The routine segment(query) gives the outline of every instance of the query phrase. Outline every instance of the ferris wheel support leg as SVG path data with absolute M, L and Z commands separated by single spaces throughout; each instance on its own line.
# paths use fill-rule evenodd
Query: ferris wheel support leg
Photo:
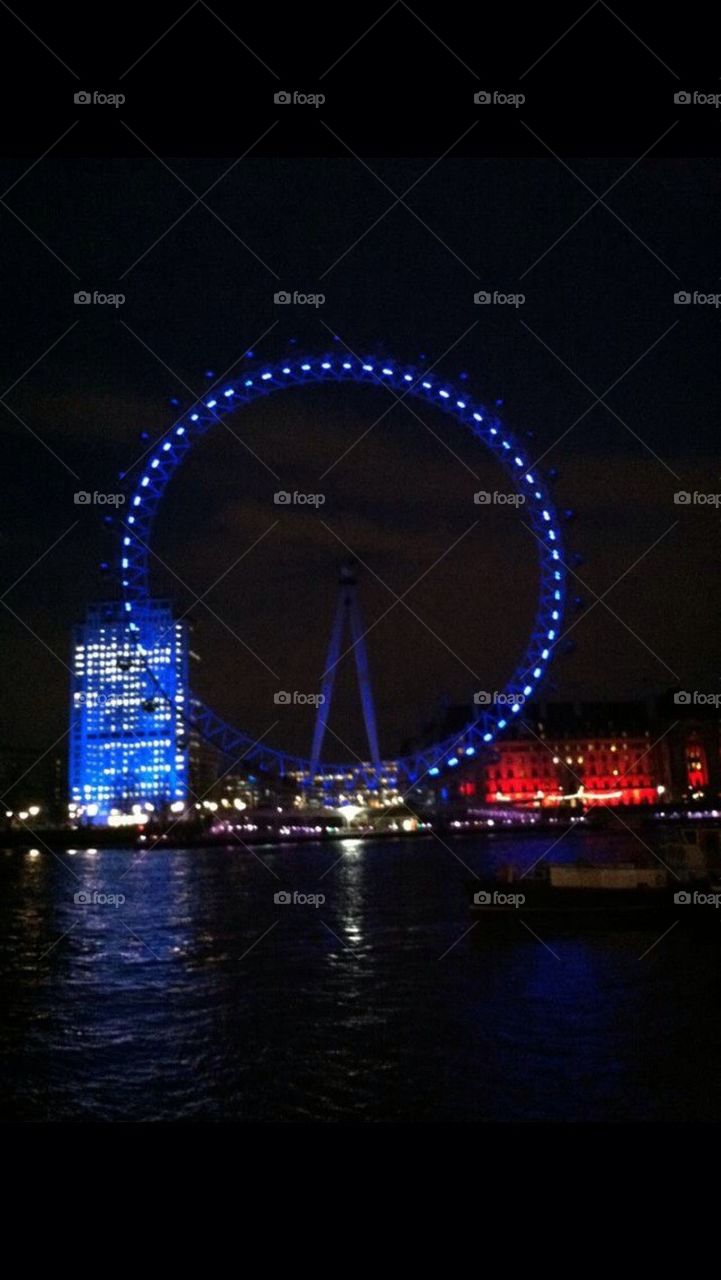
M 336 670 L 339 659 L 346 601 L 341 595 L 336 610 L 327 655 L 321 690 L 321 700 L 317 710 L 311 754 L 309 786 L 313 785 L 319 763 L 332 697 Z
M 374 706 L 366 647 L 359 602 L 357 596 L 353 596 L 350 612 L 351 628 L 362 707 L 372 764 L 380 775 L 381 766 Z

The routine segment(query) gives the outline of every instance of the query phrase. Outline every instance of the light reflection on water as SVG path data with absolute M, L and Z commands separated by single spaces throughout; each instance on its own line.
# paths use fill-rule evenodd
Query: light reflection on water
M 472 926 L 465 885 L 470 874 L 510 860 L 524 870 L 544 851 L 542 840 L 496 837 L 447 842 L 406 840 L 191 851 L 164 849 L 138 856 L 122 850 L 9 852 L 0 860 L 3 1118 L 469 1119 L 720 1119 L 721 1104 L 715 1083 L 721 1064 L 719 948 L 715 937 L 689 938 L 677 930 L 640 961 L 655 937 L 642 930 L 535 936 L 517 921 L 500 934 Z M 552 857 L 635 856 L 613 839 L 568 836 Z M 280 890 L 307 899 L 277 904 Z

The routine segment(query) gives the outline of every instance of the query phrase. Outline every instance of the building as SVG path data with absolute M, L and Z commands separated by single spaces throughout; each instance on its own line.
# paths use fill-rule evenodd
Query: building
M 532 739 L 504 741 L 499 748 L 498 760 L 485 766 L 483 782 L 484 803 L 510 803 L 547 808 L 565 804 L 587 807 L 596 804 L 613 806 L 657 803 L 667 790 L 668 784 L 658 780 L 668 774 L 659 765 L 649 737 L 617 736 L 574 739 L 566 735 L 559 739 L 546 739 L 541 744 Z
M 454 792 L 447 798 L 468 804 L 509 805 L 550 810 L 563 806 L 576 808 L 656 805 L 706 800 L 714 803 L 719 799 L 720 745 L 718 709 L 712 708 L 705 716 L 676 702 L 672 694 L 652 699 L 611 703 L 545 702 L 525 706 L 514 736 L 500 738 L 489 756 L 463 768 L 454 781 Z
M 186 709 L 188 702 L 188 636 L 186 624 L 175 621 L 169 601 L 151 600 L 142 608 L 134 608 L 132 622 L 118 602 L 91 605 L 85 623 L 75 629 L 74 639 L 69 778 L 70 818 L 76 822 L 117 825 L 133 822 L 141 813 L 160 812 L 174 803 L 188 798 L 188 736 Z
M 663 743 L 656 745 L 651 727 L 652 709 L 642 702 L 610 703 L 560 703 L 530 705 L 526 710 L 523 736 L 499 743 L 499 761 L 487 764 L 484 777 L 486 803 L 503 802 L 547 808 L 565 805 L 588 807 L 598 804 L 611 806 L 653 804 L 668 791 L 671 780 Z

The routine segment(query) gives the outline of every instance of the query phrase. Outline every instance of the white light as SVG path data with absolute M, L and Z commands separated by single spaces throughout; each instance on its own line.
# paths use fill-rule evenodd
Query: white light
M 363 811 L 362 806 L 347 804 L 339 807 L 336 811 L 340 816 L 344 817 L 349 824 L 350 824 L 359 813 Z

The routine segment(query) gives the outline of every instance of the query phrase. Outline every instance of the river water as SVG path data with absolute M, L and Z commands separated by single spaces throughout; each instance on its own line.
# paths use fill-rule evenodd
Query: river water
M 269 1120 L 276 1121 L 721 1120 L 721 947 L 713 929 L 699 936 L 659 927 L 533 934 L 515 917 L 500 934 L 472 921 L 465 882 L 505 861 L 525 869 L 549 847 L 548 839 L 497 836 L 451 841 L 428 839 L 229 849 L 52 853 L 47 850 L 0 852 L 0 900 L 2 1119 L 29 1120 Z M 622 849 L 617 838 L 570 834 L 559 841 L 553 860 L 644 854 L 632 836 Z

